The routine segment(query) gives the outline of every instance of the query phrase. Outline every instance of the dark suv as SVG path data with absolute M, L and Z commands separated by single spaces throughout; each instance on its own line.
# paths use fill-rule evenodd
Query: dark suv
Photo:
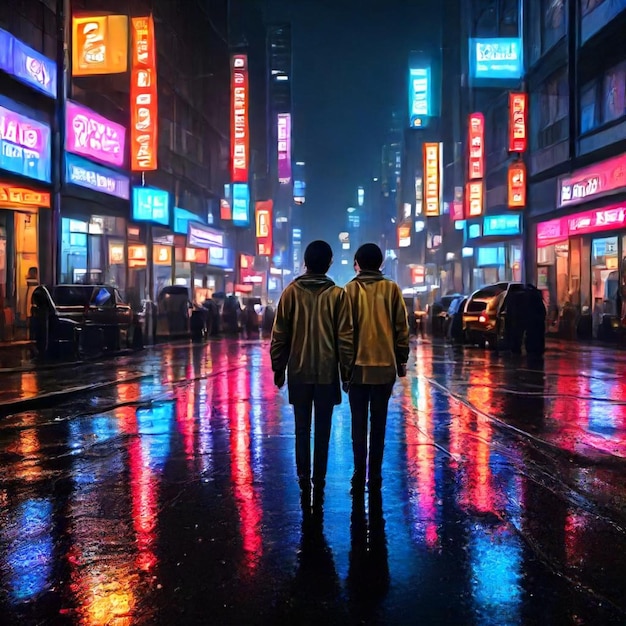
M 499 331 L 499 317 L 505 301 L 509 293 L 524 289 L 524 284 L 516 282 L 501 282 L 484 286 L 473 293 L 467 300 L 463 314 L 463 334 L 465 342 L 469 344 L 479 344 L 483 345 L 487 343 L 492 347 L 496 347 Z

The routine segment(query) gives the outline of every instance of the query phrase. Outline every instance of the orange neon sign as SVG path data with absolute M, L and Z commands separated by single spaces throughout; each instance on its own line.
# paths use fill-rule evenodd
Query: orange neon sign
M 27 188 L 4 183 L 0 183 L 0 205 L 7 208 L 12 207 L 24 207 L 28 206 L 33 207 L 50 208 L 51 204 L 50 192 L 42 192 Z
M 526 168 L 523 162 L 515 162 L 510 165 L 508 171 L 508 208 L 524 208 L 526 205 Z
M 152 16 L 132 19 L 131 78 L 131 127 L 130 131 L 131 159 L 131 171 L 137 171 L 157 170 L 158 136 L 158 101 L 155 40 L 154 39 L 154 22 Z
M 231 56 L 231 182 L 247 183 L 249 175 L 249 94 L 248 65 L 247 54 L 238 54 Z
M 468 182 L 466 189 L 466 217 L 477 217 L 482 215 L 483 211 L 483 181 L 477 181 L 475 182 Z
M 426 217 L 437 217 L 440 213 L 440 145 L 437 143 L 423 143 L 423 161 L 425 184 L 424 196 L 425 212 Z
M 527 101 L 528 97 L 526 93 L 509 93 L 509 152 L 525 152 L 527 148 L 528 137 L 527 124 Z
M 103 15 L 95 16 L 75 15 L 72 20 L 72 76 L 83 76 L 122 73 L 127 71 L 128 43 L 128 18 L 124 15 Z
M 272 228 L 273 201 L 269 200 L 267 201 L 260 201 L 256 203 L 256 226 L 257 252 L 258 256 L 272 256 L 272 241 L 273 237 Z

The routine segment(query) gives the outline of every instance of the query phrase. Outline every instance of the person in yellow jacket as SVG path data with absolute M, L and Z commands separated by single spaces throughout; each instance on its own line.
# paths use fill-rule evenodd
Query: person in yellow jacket
M 308 244 L 304 256 L 306 273 L 290 283 L 280 296 L 272 331 L 270 352 L 275 385 L 280 388 L 284 385 L 286 368 L 289 397 L 289 402 L 294 406 L 296 450 L 296 466 L 299 482 L 304 496 L 310 495 L 311 481 L 311 461 L 310 438 L 313 407 L 315 411 L 313 472 L 314 502 L 323 500 L 333 408 L 341 402 L 341 383 L 349 380 L 354 357 L 352 318 L 344 290 L 336 285 L 326 274 L 332 262 L 332 249 L 327 242 L 319 240 Z
M 388 406 L 396 376 L 406 376 L 406 365 L 409 354 L 409 332 L 407 312 L 400 287 L 393 281 L 383 276 L 381 269 L 383 262 L 382 250 L 375 244 L 367 242 L 356 251 L 354 266 L 358 274 L 345 287 L 352 312 L 355 338 L 355 361 L 350 382 L 343 388 L 348 390 L 352 419 L 352 443 L 354 459 L 354 473 L 352 479 L 353 493 L 364 490 L 366 478 L 370 491 L 380 489 L 382 482 L 382 466 Z M 367 444 L 368 434 L 369 421 L 369 453 Z

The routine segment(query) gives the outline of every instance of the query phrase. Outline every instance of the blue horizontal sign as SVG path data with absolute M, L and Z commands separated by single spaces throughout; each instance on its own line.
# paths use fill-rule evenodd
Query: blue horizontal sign
M 212 246 L 223 247 L 224 241 L 224 235 L 220 232 L 197 223 L 188 222 L 187 243 L 188 247 L 210 249 Z
M 233 251 L 229 248 L 225 248 L 214 246 L 209 246 L 209 265 L 225 269 L 233 269 L 234 265 L 233 261 L 234 257 Z
M 519 80 L 523 73 L 523 54 L 521 38 L 491 38 L 489 39 L 470 39 L 470 69 L 471 77 L 478 80 Z
M 173 231 L 178 234 L 187 235 L 189 222 L 202 223 L 202 218 L 198 215 L 185 209 L 178 207 L 174 207 L 174 212 Z
M 483 229 L 484 236 L 513 236 L 521 234 L 521 218 L 519 214 L 488 216 L 484 218 Z
M 104 167 L 91 162 L 75 155 L 66 153 L 66 170 L 67 182 L 79 186 L 95 191 L 103 193 L 123 199 L 129 199 L 129 188 L 130 186 L 129 177 Z
M 7 31 L 0 29 L 0 69 L 15 77 L 20 81 L 52 97 L 56 97 L 56 91 L 57 69 L 54 61 L 26 45 Z
M 169 225 L 169 193 L 163 190 L 147 187 L 133 187 L 133 219 L 139 221 L 146 221 L 153 222 L 164 225 Z

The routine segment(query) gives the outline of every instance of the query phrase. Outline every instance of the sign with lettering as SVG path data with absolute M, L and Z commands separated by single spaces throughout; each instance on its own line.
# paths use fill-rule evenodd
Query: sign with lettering
M 77 154 L 119 167 L 123 166 L 124 162 L 125 138 L 126 131 L 124 126 L 111 121 L 89 109 L 74 102 L 68 101 L 66 109 L 66 151 Z
M 468 128 L 469 137 L 468 138 L 468 146 L 469 152 L 468 159 L 469 163 L 468 170 L 468 176 L 469 180 L 482 179 L 484 176 L 484 115 L 481 113 L 473 113 L 469 115 Z
M 98 192 L 103 193 L 123 199 L 129 199 L 130 182 L 129 177 L 118 172 L 109 169 L 72 154 L 66 154 L 66 172 L 67 182 L 79 186 Z
M 524 208 L 526 205 L 526 168 L 523 162 L 519 161 L 510 164 L 508 170 L 508 183 L 507 187 L 508 197 L 508 208 Z
M 278 143 L 277 147 L 278 163 L 278 176 L 280 184 L 289 184 L 291 180 L 291 114 L 287 113 L 280 113 L 277 117 L 277 127 Z
M 519 80 L 523 73 L 523 50 L 521 38 L 502 38 L 470 39 L 470 75 L 472 79 L 480 79 L 500 81 L 507 80 Z
M 154 36 L 154 22 L 152 16 L 148 17 L 132 18 L 131 79 L 130 97 L 131 123 L 130 135 L 131 151 L 131 170 L 137 172 L 157 170 L 158 144 L 158 102 L 156 56 L 156 50 Z
M 244 53 L 231 56 L 231 182 L 247 183 L 249 174 L 249 102 L 248 57 Z
M 149 221 L 164 225 L 169 225 L 169 193 L 163 190 L 147 187 L 133 187 L 133 219 L 139 221 Z
M 257 248 L 257 256 L 272 256 L 273 240 L 273 230 L 272 226 L 273 214 L 273 201 L 269 200 L 267 201 L 260 201 L 256 203 L 255 213 Z
M 127 71 L 128 60 L 128 17 L 124 15 L 86 15 L 74 14 L 72 21 L 72 76 L 83 76 L 122 73 Z
M 424 195 L 425 213 L 426 217 L 433 217 L 440 215 L 440 195 L 441 191 L 440 170 L 440 143 L 423 143 L 423 163 L 425 183 Z
M 558 196 L 557 201 L 559 208 L 584 202 L 592 198 L 624 190 L 626 189 L 626 153 L 578 170 L 571 174 L 560 178 L 558 185 Z
M 10 172 L 45 182 L 51 182 L 51 141 L 49 125 L 34 120 L 13 110 L 0 106 L 0 168 Z
M 50 208 L 50 193 L 35 190 L 10 184 L 11 183 L 0 182 L 0 205 L 7 208 L 12 207 L 33 207 Z
M 250 193 L 248 184 L 240 183 L 236 183 L 232 185 L 232 220 L 234 226 L 238 226 L 247 227 L 250 222 Z
M 466 186 L 466 217 L 468 218 L 481 216 L 483 212 L 483 181 L 469 181 Z
M 525 152 L 527 148 L 527 140 L 528 136 L 527 129 L 527 93 L 509 93 L 509 152 Z
M 0 28 L 0 69 L 15 77 L 21 82 L 30 86 L 56 99 L 56 82 L 57 76 L 56 63 L 52 60 L 28 46 L 8 32 Z
M 222 247 L 224 243 L 224 234 L 221 232 L 202 225 L 188 221 L 187 239 L 187 243 L 189 247 L 208 249 L 212 246 Z

